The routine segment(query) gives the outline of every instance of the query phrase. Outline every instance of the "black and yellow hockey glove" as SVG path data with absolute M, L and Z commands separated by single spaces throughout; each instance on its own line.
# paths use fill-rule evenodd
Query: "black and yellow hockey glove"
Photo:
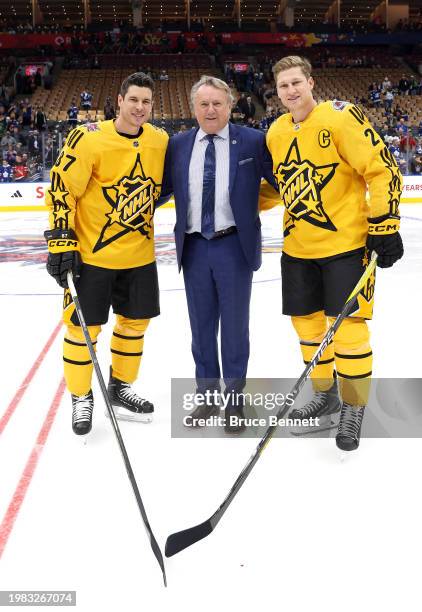
M 369 225 L 368 235 L 366 243 L 367 250 L 376 252 L 378 256 L 377 261 L 377 266 L 384 268 L 390 267 L 398 260 L 402 257 L 404 252 L 402 240 L 398 230 L 400 226 L 400 218 L 388 215 L 368 219 Z
M 53 229 L 44 232 L 44 236 L 47 242 L 49 252 L 46 267 L 48 272 L 57 282 L 63 288 L 67 288 L 67 274 L 71 269 L 74 279 L 79 277 L 82 262 L 79 251 L 79 243 L 73 230 Z

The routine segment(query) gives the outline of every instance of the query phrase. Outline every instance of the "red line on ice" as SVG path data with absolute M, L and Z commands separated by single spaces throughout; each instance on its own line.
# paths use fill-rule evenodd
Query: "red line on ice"
M 55 418 L 62 398 L 65 390 L 65 382 L 63 377 L 58 387 L 47 414 L 36 440 L 13 496 L 2 522 L 0 525 L 0 559 L 4 551 L 9 537 L 33 476 L 43 449 Z
M 55 328 L 32 366 L 26 376 L 9 405 L 4 414 L 0 420 L 0 435 L 4 430 L 5 428 L 33 378 L 48 352 L 56 337 L 59 332 L 63 322 L 60 321 Z

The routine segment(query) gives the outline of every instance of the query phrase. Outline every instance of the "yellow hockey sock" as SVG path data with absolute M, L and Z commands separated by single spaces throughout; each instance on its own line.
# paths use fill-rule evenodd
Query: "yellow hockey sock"
M 93 366 L 81 327 L 68 324 L 63 344 L 64 374 L 68 390 L 75 395 L 85 395 L 91 389 L 91 385 Z M 101 330 L 101 326 L 89 326 L 88 330 L 95 350 L 97 337 Z
M 369 330 L 365 320 L 358 317 L 349 317 L 344 320 L 337 331 L 334 338 L 335 363 L 340 385 L 342 400 L 352 405 L 367 406 L 372 372 L 372 353 L 369 341 Z
M 322 310 L 309 315 L 303 316 L 291 316 L 293 325 L 300 339 L 300 346 L 305 364 L 310 362 L 317 348 L 321 342 L 327 330 L 327 318 Z M 315 390 L 324 391 L 328 390 L 333 384 L 334 358 L 334 351 L 333 344 L 330 343 L 322 355 L 318 364 L 314 369 L 311 374 L 312 383 Z
M 121 315 L 117 315 L 114 329 L 111 341 L 112 365 L 112 375 L 116 378 L 124 382 L 133 383 L 137 378 L 143 352 L 144 338 L 144 334 L 149 323 L 150 319 L 139 319 L 135 320 L 126 318 Z

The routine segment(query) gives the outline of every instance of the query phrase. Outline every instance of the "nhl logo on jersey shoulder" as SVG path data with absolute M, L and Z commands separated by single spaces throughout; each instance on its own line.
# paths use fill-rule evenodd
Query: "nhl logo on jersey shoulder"
M 334 100 L 332 103 L 333 109 L 338 111 L 342 111 L 347 105 L 348 104 L 346 101 Z
M 99 131 L 99 127 L 98 123 L 87 123 L 86 126 L 87 131 L 90 132 L 94 132 Z
M 138 141 L 134 141 L 133 143 L 133 147 L 136 148 L 140 147 L 139 146 L 139 142 Z

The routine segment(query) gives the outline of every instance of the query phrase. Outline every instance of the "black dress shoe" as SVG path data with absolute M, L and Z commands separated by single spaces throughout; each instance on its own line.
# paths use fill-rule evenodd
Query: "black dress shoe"
M 232 434 L 239 434 L 246 430 L 245 419 L 243 407 L 235 407 L 231 406 L 225 409 L 225 432 Z
M 192 427 L 201 427 L 205 426 L 205 423 L 201 421 L 218 415 L 220 411 L 220 407 L 216 404 L 210 405 L 212 406 L 207 405 L 199 406 L 192 411 L 186 418 L 185 426 Z

